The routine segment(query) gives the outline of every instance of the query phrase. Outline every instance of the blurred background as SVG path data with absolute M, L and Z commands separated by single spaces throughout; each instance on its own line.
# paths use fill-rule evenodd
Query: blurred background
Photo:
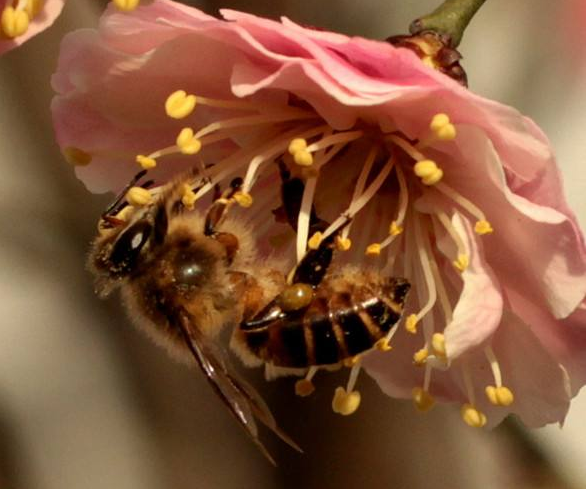
M 360 382 L 365 401 L 356 415 L 345 419 L 330 412 L 331 393 L 343 380 L 335 375 L 321 377 L 316 395 L 302 400 L 295 397 L 291 379 L 264 384 L 259 371 L 247 374 L 260 388 L 284 429 L 306 450 L 301 456 L 265 433 L 268 447 L 280 464 L 276 470 L 268 464 L 246 438 L 209 389 L 201 375 L 175 363 L 131 327 L 116 299 L 103 302 L 94 297 L 91 278 L 84 268 L 85 255 L 96 228 L 97 217 L 111 197 L 90 195 L 77 180 L 54 143 L 49 108 L 52 94 L 48 80 L 56 65 L 60 39 L 68 30 L 95 25 L 106 1 L 69 0 L 55 26 L 0 59 L 0 168 L 0 271 L 0 489 L 119 489 L 374 488 L 385 487 L 404 488 L 586 488 L 586 392 L 576 399 L 563 429 L 553 426 L 528 432 L 510 420 L 492 432 L 470 429 L 461 422 L 457 408 L 441 407 L 421 417 L 408 403 L 390 400 L 365 375 Z M 569 199 L 584 227 L 586 223 L 586 48 L 586 17 L 579 23 L 576 13 L 584 0 L 488 0 L 469 28 L 461 47 L 472 90 L 516 107 L 537 121 L 550 137 L 558 155 Z M 295 21 L 377 39 L 404 32 L 412 19 L 433 9 L 439 0 L 257 0 L 188 2 L 212 14 L 224 6 L 273 17 L 286 15 Z

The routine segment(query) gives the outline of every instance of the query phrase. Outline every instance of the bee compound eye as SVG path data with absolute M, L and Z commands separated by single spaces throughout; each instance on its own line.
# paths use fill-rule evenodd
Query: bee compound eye
M 109 260 L 113 267 L 118 271 L 130 271 L 136 263 L 141 251 L 151 235 L 152 226 L 147 221 L 139 221 L 122 233 L 114 245 L 110 256 Z
M 278 302 L 283 311 L 293 311 L 301 309 L 309 305 L 313 298 L 313 289 L 310 285 L 303 283 L 298 283 L 289 286 L 281 293 L 278 299 Z

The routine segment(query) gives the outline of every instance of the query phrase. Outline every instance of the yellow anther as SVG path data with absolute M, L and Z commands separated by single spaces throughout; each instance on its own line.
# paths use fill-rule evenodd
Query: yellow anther
M 191 128 L 187 127 L 183 128 L 177 137 L 176 142 L 177 145 L 180 149 L 183 154 L 191 155 L 196 154 L 201 150 L 202 145 L 200 140 L 194 137 L 194 132 Z
M 486 424 L 487 420 L 486 415 L 479 410 L 474 406 L 470 404 L 464 404 L 461 408 L 461 416 L 464 422 L 468 425 L 472 427 L 481 428 Z
M 181 119 L 190 115 L 193 111 L 196 105 L 196 95 L 189 95 L 183 90 L 177 90 L 168 97 L 165 103 L 165 109 L 168 116 L 175 119 Z
M 349 415 L 354 413 L 358 408 L 360 404 L 361 398 L 359 391 L 353 391 L 348 393 L 344 388 L 338 387 L 335 391 L 334 397 L 332 403 L 332 408 L 334 412 L 343 415 Z
M 122 221 L 128 221 L 131 216 L 134 212 L 135 208 L 134 207 L 129 205 L 122 208 L 122 210 L 117 213 L 114 217 Z
M 313 250 L 314 250 L 318 249 L 320 245 L 322 240 L 322 236 L 323 236 L 321 232 L 315 232 L 308 241 L 308 247 Z
M 137 8 L 140 2 L 140 0 L 113 0 L 113 2 L 118 9 L 125 11 L 131 11 Z
M 421 178 L 423 184 L 428 185 L 433 185 L 439 182 L 443 176 L 443 170 L 441 170 L 433 160 L 422 160 L 417 162 L 414 166 L 414 171 L 417 176 Z
M 32 18 L 38 14 L 42 8 L 44 3 L 44 0 L 28 0 L 24 9 L 28 14 L 30 19 L 31 18 Z
M 303 397 L 307 397 L 315 391 L 315 387 L 311 381 L 307 379 L 299 379 L 295 384 L 295 392 L 297 396 Z
M 448 124 L 435 132 L 437 138 L 442 141 L 450 141 L 455 139 L 457 134 L 456 127 L 452 124 Z
M 131 187 L 125 196 L 130 205 L 138 207 L 146 205 L 150 203 L 152 199 L 152 195 L 148 190 L 141 187 Z
M 423 348 L 419 350 L 413 355 L 413 361 L 416 366 L 424 366 L 429 355 L 428 349 L 427 348 Z
M 89 164 L 92 160 L 92 156 L 84 151 L 78 148 L 74 147 L 68 147 L 63 149 L 62 153 L 66 161 L 71 164 L 75 166 L 85 166 Z
M 336 245 L 338 250 L 344 251 L 348 251 L 351 247 L 352 243 L 350 239 L 348 238 L 344 238 L 341 236 L 337 236 L 336 239 Z
M 305 150 L 298 150 L 293 156 L 294 160 L 297 165 L 307 167 L 312 165 L 313 163 L 313 155 L 309 152 Z
M 381 251 L 381 244 L 379 243 L 371 243 L 367 248 L 365 252 L 366 256 L 376 256 L 380 255 Z
M 405 327 L 406 331 L 410 333 L 415 334 L 417 333 L 417 327 L 418 319 L 416 314 L 410 314 L 406 319 L 405 323 Z
M 493 232 L 494 231 L 490 223 L 486 220 L 480 220 L 476 222 L 474 229 L 476 233 L 480 235 L 489 234 Z
M 136 158 L 136 162 L 144 169 L 150 169 L 155 168 L 157 164 L 155 159 L 144 155 L 137 155 Z
M 421 412 L 427 412 L 433 407 L 435 403 L 435 399 L 425 390 L 419 387 L 415 387 L 412 391 L 412 395 L 414 404 L 417 410 Z
M 469 259 L 468 255 L 464 254 L 459 254 L 457 259 L 452 262 L 455 268 L 461 272 L 465 271 L 469 265 Z
M 498 406 L 507 406 L 511 405 L 514 401 L 514 396 L 512 392 L 509 388 L 503 386 L 497 387 L 489 385 L 485 388 L 485 392 L 488 399 L 493 405 Z
M 450 124 L 450 119 L 448 115 L 444 113 L 438 113 L 433 117 L 429 127 L 434 132 L 436 132 L 447 125 Z
M 389 339 L 385 337 L 380 339 L 375 343 L 375 347 L 379 350 L 384 352 L 392 350 L 392 346 L 390 345 L 389 340 Z
M 7 7 L 3 10 L 0 22 L 1 27 L 4 35 L 9 38 L 14 38 L 23 34 L 27 31 L 30 21 L 29 14 L 23 10 L 17 10 L 12 7 Z
M 360 360 L 360 355 L 355 355 L 355 356 L 344 359 L 343 362 L 342 362 L 345 367 L 350 368 L 355 366 Z
M 434 333 L 432 336 L 432 342 L 431 342 L 434 353 L 439 357 L 446 357 L 446 352 L 445 339 L 444 334 L 440 333 Z
M 241 206 L 242 207 L 246 208 L 250 207 L 253 203 L 253 197 L 248 193 L 242 192 L 238 192 L 233 195 L 233 197 L 237 204 Z
M 189 209 L 192 210 L 197 199 L 196 196 L 195 192 L 194 192 L 189 184 L 185 184 L 184 187 L 184 192 L 181 201 L 184 206 Z
M 403 228 L 402 226 L 398 225 L 396 221 L 393 221 L 390 226 L 389 229 L 389 234 L 392 236 L 396 236 L 402 233 L 404 229 Z
M 305 151 L 308 145 L 306 140 L 301 138 L 296 138 L 291 141 L 288 147 L 288 151 L 291 155 L 295 155 L 297 152 L 301 151 Z

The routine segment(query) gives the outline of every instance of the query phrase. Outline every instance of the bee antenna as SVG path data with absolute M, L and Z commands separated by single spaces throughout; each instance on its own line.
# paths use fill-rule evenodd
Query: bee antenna
M 120 209 L 120 205 L 130 188 L 136 185 L 136 184 L 141 178 L 147 174 L 147 170 L 143 169 L 135 175 L 116 197 L 114 201 L 109 205 L 102 215 L 102 219 L 117 213 Z M 151 186 L 154 182 L 154 180 L 150 180 L 141 185 L 143 188 L 147 188 Z

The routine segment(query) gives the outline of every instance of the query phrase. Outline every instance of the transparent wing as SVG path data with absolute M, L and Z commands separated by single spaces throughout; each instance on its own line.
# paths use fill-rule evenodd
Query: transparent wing
M 234 369 L 230 368 L 225 353 L 202 334 L 198 329 L 193 327 L 186 313 L 179 313 L 179 326 L 187 346 L 212 387 L 239 423 L 270 462 L 275 465 L 275 461 L 258 438 L 258 430 L 255 421 L 255 417 L 275 433 L 285 442 L 297 451 L 302 452 L 298 445 L 292 440 L 280 429 L 266 404 L 252 386 L 236 376 Z

